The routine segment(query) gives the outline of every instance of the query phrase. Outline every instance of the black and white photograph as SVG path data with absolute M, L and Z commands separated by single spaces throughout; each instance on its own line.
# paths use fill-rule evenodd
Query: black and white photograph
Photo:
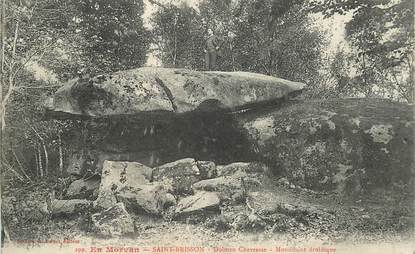
M 0 107 L 0 129 L 1 254 L 102 254 L 106 253 L 273 254 L 415 254 L 415 181 L 414 0 L 1 0 Z

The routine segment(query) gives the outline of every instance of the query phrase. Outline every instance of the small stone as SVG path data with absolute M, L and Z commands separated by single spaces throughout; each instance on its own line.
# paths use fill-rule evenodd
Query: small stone
M 117 203 L 117 204 L 99 213 L 92 214 L 92 219 L 93 229 L 99 234 L 103 236 L 121 236 L 134 233 L 134 222 L 133 220 L 126 210 L 123 203 Z
M 261 163 L 257 162 L 235 162 L 235 163 L 224 165 L 217 166 L 217 175 L 220 176 L 228 176 L 238 174 L 244 175 L 250 173 L 262 173 L 268 171 L 268 170 L 267 166 Z
M 186 158 L 180 160 L 165 164 L 160 166 L 153 169 L 153 181 L 163 182 L 171 186 L 173 193 L 178 195 L 187 194 L 191 194 L 192 192 L 191 186 L 201 178 L 199 169 L 195 160 L 191 158 Z
M 217 174 L 216 167 L 215 163 L 211 161 L 197 161 L 197 167 L 199 168 L 202 180 L 203 179 L 208 179 L 216 177 Z
M 214 179 L 203 180 L 193 184 L 194 191 L 200 191 L 200 190 L 217 192 L 221 200 L 227 200 L 239 202 L 244 200 L 246 195 L 244 185 L 242 179 L 237 177 L 231 176 L 221 176 L 223 177 L 212 178 Z
M 282 185 L 288 186 L 290 184 L 287 178 L 283 177 L 281 178 L 277 181 L 277 182 Z
M 301 209 L 296 206 L 295 206 L 291 204 L 285 203 L 281 203 L 280 206 L 280 211 L 288 215 L 292 215 L 297 213 L 301 213 L 302 211 Z
M 71 183 L 66 192 L 66 193 L 65 197 L 69 199 L 75 199 L 73 198 L 81 199 L 85 198 L 87 199 L 89 198 L 94 199 L 94 195 L 98 192 L 95 191 L 98 190 L 100 183 L 100 179 L 97 177 L 93 177 L 87 180 L 83 179 L 75 180 L 75 181 Z
M 50 209 L 50 213 L 53 215 L 66 215 L 79 213 L 84 211 L 90 208 L 92 203 L 91 201 L 84 199 L 59 200 L 56 199 L 51 201 Z
M 114 193 L 111 191 L 100 191 L 97 198 L 93 203 L 93 207 L 96 209 L 107 209 L 113 206 L 117 203 L 117 200 Z
M 398 220 L 398 227 L 402 229 L 413 229 L 414 227 L 415 222 L 415 218 L 412 216 L 401 216 Z
M 75 175 L 79 176 L 83 174 L 84 170 L 83 166 L 84 168 L 85 159 L 82 152 L 78 152 L 80 153 L 75 153 L 70 156 L 69 161 L 68 168 L 67 166 L 66 171 L 68 174 Z
M 102 175 L 101 179 L 101 183 L 99 188 L 98 197 L 94 202 L 94 207 L 98 209 L 105 209 L 109 208 L 113 206 L 117 203 L 116 194 L 122 189 L 139 189 L 141 185 L 145 185 L 150 183 L 152 173 L 152 169 L 140 163 L 135 162 L 109 161 L 105 160 L 103 166 Z
M 112 161 L 104 161 L 103 168 L 101 184 L 100 188 L 103 187 L 107 189 L 110 188 L 113 190 L 118 188 L 127 187 L 134 187 L 138 186 L 142 184 L 147 184 L 151 181 L 152 169 L 140 163 L 136 162 Z
M 134 188 L 124 188 L 119 191 L 116 195 L 117 199 L 118 200 L 126 204 L 127 207 L 138 212 L 145 212 L 149 214 L 158 215 L 162 215 L 167 208 L 176 204 L 176 200 L 172 194 L 168 193 L 166 188 L 160 183 L 153 182 L 153 183 L 145 185 L 141 185 L 140 188 L 132 189 Z
M 214 192 L 208 192 L 203 191 L 199 192 L 194 195 L 186 197 L 180 200 L 179 201 L 176 208 L 176 214 L 187 214 L 196 212 L 200 211 L 211 210 L 215 210 L 219 207 L 220 201 L 218 195 Z
M 278 193 L 269 191 L 257 191 L 253 192 L 249 192 L 247 195 L 247 203 L 256 211 L 261 211 L 267 214 L 274 213 L 278 211 L 280 202 L 278 201 L 279 199 Z
M 14 197 L 2 197 L 1 202 L 1 217 L 13 220 L 17 220 L 16 216 L 18 213 L 18 220 L 27 221 L 44 221 L 45 217 L 50 213 L 50 205 L 44 196 L 34 193 L 29 193 L 31 194 L 19 196 L 18 198 Z

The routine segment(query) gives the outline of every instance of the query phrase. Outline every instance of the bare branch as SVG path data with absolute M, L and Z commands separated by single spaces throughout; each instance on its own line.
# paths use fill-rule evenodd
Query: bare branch
M 18 86 L 17 89 L 44 89 L 53 88 L 62 87 L 62 85 L 51 85 L 49 86 Z
M 16 26 L 15 31 L 13 43 L 12 58 L 14 58 L 16 53 L 17 42 L 19 27 L 19 22 L 17 19 L 16 24 Z
M 12 152 L 19 166 L 21 171 L 26 178 L 30 181 L 31 181 L 30 177 L 27 174 L 24 168 L 17 155 L 13 148 L 12 147 Z
M 1 17 L 0 25 L 1 27 L 1 42 L 2 46 L 1 51 L 2 49 L 1 56 L 1 72 L 3 75 L 4 71 L 5 55 L 5 45 L 6 33 L 5 28 L 6 30 L 5 12 L 5 0 L 2 0 Z M 0 94 L 1 96 L 1 91 Z
M 5 122 L 6 106 L 9 99 L 14 89 L 14 76 L 12 73 L 15 61 L 16 49 L 18 35 L 19 27 L 19 21 L 16 21 L 16 26 L 14 35 L 13 46 L 12 55 L 10 64 L 9 68 L 10 70 L 8 84 L 8 89 L 5 96 L 1 98 L 1 106 L 0 110 L 1 120 L 1 128 L 3 132 L 5 128 Z
M 37 0 L 36 0 L 33 6 L 33 7 L 30 12 L 29 21 L 32 19 L 34 11 L 37 5 Z
M 7 163 L 5 161 L 1 161 L 3 165 L 15 174 L 17 178 L 19 178 L 20 181 L 24 182 L 24 179 L 22 175 L 20 174 L 15 170 Z
M 3 77 L 5 68 L 4 69 L 5 63 L 5 46 L 6 34 L 5 30 L 6 26 L 5 15 L 5 0 L 2 0 L 1 5 L 2 3 L 1 10 L 1 19 L 0 23 L 1 29 L 1 61 L 0 86 L 0 103 L 1 101 L 0 109 L 0 113 L 1 129 L 4 130 L 3 126 L 5 126 L 4 122 L 5 118 L 2 105 L 3 103 L 3 91 L 4 81 Z M 1 153 L 0 158 L 0 160 L 3 160 L 3 153 Z
M 31 128 L 39 138 L 43 143 L 44 141 L 44 140 L 38 132 L 32 125 Z M 28 123 L 27 120 L 26 123 Z
M 159 2 L 155 0 L 148 0 L 150 3 L 158 6 L 164 9 L 168 8 L 167 7 Z
M 50 42 L 52 43 L 47 44 L 40 48 L 35 50 L 29 55 L 25 57 L 25 61 L 14 71 L 13 78 L 15 78 L 21 70 L 23 70 L 27 65 L 34 57 L 40 53 L 39 60 L 43 58 L 44 54 L 46 53 L 46 49 L 54 44 L 54 42 Z

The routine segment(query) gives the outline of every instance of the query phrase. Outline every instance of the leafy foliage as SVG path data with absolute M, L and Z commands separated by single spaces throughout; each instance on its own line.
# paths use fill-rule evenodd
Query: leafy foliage
M 87 41 L 86 53 L 89 57 L 90 63 L 88 72 L 110 71 L 114 71 L 142 66 L 145 62 L 147 53 L 150 43 L 150 33 L 143 27 L 143 21 L 141 17 L 144 11 L 144 5 L 142 0 L 120 0 L 116 1 L 108 0 L 80 0 L 76 6 L 79 16 L 74 17 L 77 22 L 77 28 Z
M 414 10 L 413 1 L 409 0 L 392 1 L 382 0 L 374 0 L 370 1 L 366 0 L 348 0 L 344 1 L 334 0 L 328 3 L 313 2 L 314 11 L 321 11 L 327 16 L 331 16 L 337 13 L 340 14 L 352 13 L 353 17 L 346 25 L 346 38 L 353 47 L 350 57 L 353 67 L 356 71 L 349 83 L 349 89 L 352 94 L 363 94 L 366 96 L 380 96 L 410 102 L 414 102 L 413 58 L 414 42 L 413 38 L 414 28 Z
M 318 74 L 318 70 L 320 65 L 320 56 L 321 50 L 324 45 L 324 34 L 320 31 L 312 27 L 306 11 L 303 6 L 292 4 L 283 5 L 288 7 L 282 9 L 278 7 L 283 3 L 275 1 L 253 1 L 244 5 L 239 6 L 238 17 L 236 24 L 236 36 L 235 41 L 236 61 L 240 66 L 241 69 L 273 75 L 292 80 L 302 81 L 310 84 Z
M 158 56 L 166 66 L 170 66 L 196 68 L 201 68 L 204 64 L 199 60 L 203 57 L 203 53 L 200 49 L 203 42 L 203 31 L 201 28 L 201 23 L 198 15 L 194 9 L 186 5 L 182 5 L 178 7 L 172 4 L 168 4 L 162 8 L 152 17 L 152 21 L 154 24 L 153 32 L 154 40 L 159 49 Z
M 12 0 L 6 2 L 5 9 L 2 51 L 5 55 L 2 59 L 2 75 L 1 79 L 3 96 L 1 103 L 2 129 L 2 166 L 6 166 L 14 176 L 22 180 L 33 177 L 60 174 L 64 165 L 63 156 L 68 155 L 71 149 L 68 141 L 73 138 L 71 131 L 80 127 L 77 121 L 68 122 L 48 121 L 43 120 L 43 103 L 63 82 L 81 75 L 112 71 L 141 66 L 145 61 L 150 42 L 149 33 L 144 27 L 141 16 L 143 12 L 143 2 L 139 0 L 107 1 L 103 0 L 89 1 L 76 0 L 62 1 L 52 0 L 22 1 Z
M 185 5 L 179 6 L 167 5 L 163 8 L 159 8 L 153 20 L 158 48 L 161 53 L 163 62 L 169 66 L 189 66 L 196 69 L 201 69 L 204 61 L 203 49 L 208 29 L 212 29 L 221 40 L 221 48 L 219 54 L 218 69 L 226 71 L 239 70 L 257 72 L 310 83 L 314 81 L 318 73 L 321 49 L 325 42 L 322 32 L 312 27 L 307 10 L 301 1 L 275 0 L 258 1 L 260 0 L 228 1 L 204 0 L 199 5 L 199 13 Z M 181 60 L 173 61 L 174 57 Z

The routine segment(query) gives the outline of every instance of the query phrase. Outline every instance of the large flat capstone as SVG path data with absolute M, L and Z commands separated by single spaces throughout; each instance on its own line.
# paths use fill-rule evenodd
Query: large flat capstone
M 283 98 L 301 91 L 305 85 L 301 83 L 255 73 L 239 72 L 204 72 L 179 69 L 144 67 L 102 75 L 86 79 L 78 79 L 70 81 L 62 87 L 47 101 L 46 106 L 50 114 L 56 116 L 73 115 L 98 117 L 103 116 L 133 114 L 153 112 L 170 112 L 181 113 L 193 111 L 197 109 L 225 108 L 234 109 L 246 106 L 250 104 L 265 102 Z

